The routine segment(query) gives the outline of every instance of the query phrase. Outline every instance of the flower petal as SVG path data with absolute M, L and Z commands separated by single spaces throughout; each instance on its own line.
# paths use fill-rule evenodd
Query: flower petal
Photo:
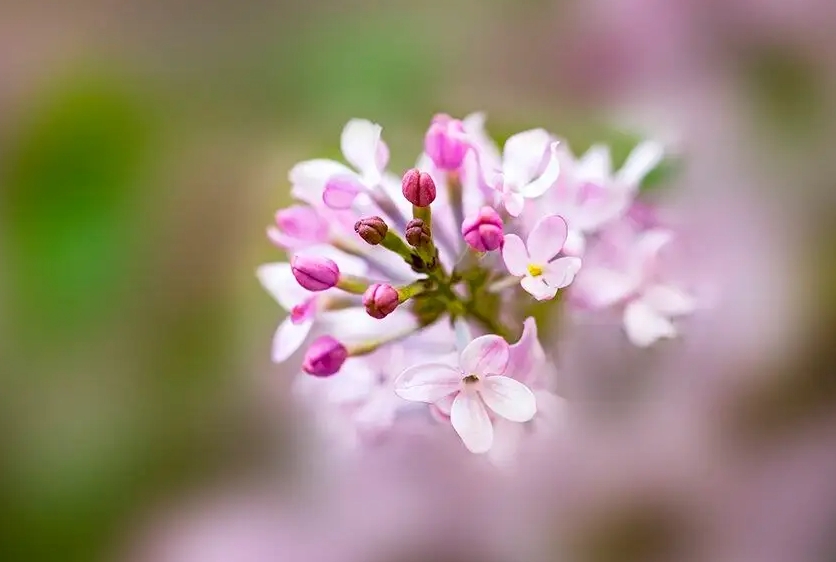
M 323 189 L 330 178 L 336 175 L 352 174 L 351 170 L 343 164 L 333 160 L 323 159 L 314 159 L 297 163 L 290 171 L 288 177 L 293 187 L 295 193 L 299 194 L 301 198 L 310 203 L 317 204 L 321 199 Z
M 546 168 L 538 178 L 519 189 L 520 193 L 527 198 L 535 198 L 541 196 L 555 184 L 560 176 L 561 166 L 560 159 L 557 153 L 559 144 L 556 142 L 551 144 L 549 160 Z
M 688 314 L 694 311 L 696 305 L 695 300 L 692 296 L 677 288 L 669 285 L 656 284 L 646 288 L 641 299 L 656 311 L 666 316 L 675 316 Z
M 577 289 L 581 294 L 585 301 L 595 308 L 605 308 L 627 298 L 639 288 L 639 279 L 618 271 L 599 267 L 589 269 L 585 268 L 578 278 L 576 285 Z
M 589 148 L 585 154 L 578 161 L 574 170 L 576 177 L 581 183 L 586 182 L 591 182 L 598 183 L 602 185 L 610 179 L 611 173 L 611 163 L 610 150 L 606 145 L 600 144 L 596 144 Z
M 509 345 L 502 337 L 492 334 L 477 337 L 465 347 L 460 356 L 459 365 L 464 375 L 484 375 L 499 374 L 505 371 L 509 360 Z
M 557 289 L 549 286 L 545 281 L 543 276 L 534 277 L 527 275 L 521 279 L 520 283 L 523 289 L 533 296 L 536 299 L 541 301 L 553 299 L 557 293 Z
M 528 382 L 537 374 L 535 371 L 545 359 L 545 353 L 538 339 L 538 333 L 536 321 L 532 316 L 524 321 L 523 333 L 517 342 L 509 346 L 509 361 L 503 375 L 523 382 Z
M 548 132 L 543 129 L 533 129 L 513 135 L 506 141 L 503 152 L 503 175 L 513 185 L 521 186 L 529 183 L 536 175 L 542 164 L 544 156 L 549 147 L 551 138 Z
M 265 289 L 286 311 L 290 311 L 296 306 L 310 298 L 314 294 L 300 286 L 293 275 L 290 264 L 285 262 L 277 262 L 260 265 L 256 271 L 256 276 Z
M 537 412 L 536 400 L 532 391 L 523 383 L 505 376 L 491 376 L 482 381 L 479 392 L 486 405 L 498 415 L 511 421 L 524 422 L 531 420 Z
M 325 205 L 332 209 L 341 210 L 350 209 L 357 195 L 366 188 L 359 182 L 359 178 L 355 175 L 351 174 L 345 174 L 332 177 L 325 186 L 322 198 Z
M 525 203 L 525 199 L 523 195 L 516 191 L 510 190 L 502 194 L 503 205 L 510 216 L 517 217 L 522 213 Z
M 437 363 L 416 365 L 405 370 L 395 379 L 394 390 L 397 395 L 406 400 L 419 402 L 434 403 L 455 392 L 461 387 L 462 373 L 458 370 L 448 365 Z
M 460 392 L 456 397 L 451 408 L 450 419 L 453 427 L 461 438 L 466 448 L 473 453 L 479 454 L 487 452 L 493 444 L 493 427 L 484 404 L 478 394 L 474 392 Z
M 647 174 L 653 170 L 662 160 L 664 156 L 664 147 L 660 142 L 647 140 L 640 143 L 631 151 L 624 164 L 617 173 L 617 179 L 620 184 L 632 188 L 638 187 Z
M 674 338 L 677 333 L 675 328 L 669 320 L 654 310 L 647 304 L 641 300 L 636 300 L 627 305 L 624 312 L 624 327 L 629 340 L 635 345 L 641 347 L 647 347 L 662 338 Z
M 280 363 L 286 360 L 298 350 L 305 340 L 313 325 L 313 319 L 312 317 L 303 322 L 295 323 L 288 316 L 279 326 L 274 336 L 272 344 L 272 358 L 274 362 Z
M 526 275 L 530 259 L 525 244 L 520 237 L 514 234 L 509 234 L 505 236 L 502 251 L 502 256 L 508 270 L 513 275 L 519 277 Z
M 558 215 L 551 215 L 543 218 L 536 223 L 528 236 L 526 246 L 532 262 L 540 264 L 545 264 L 552 260 L 562 249 L 567 237 L 568 231 L 568 227 L 564 218 Z
M 549 263 L 544 270 L 543 277 L 549 286 L 556 289 L 560 289 L 565 287 L 572 283 L 576 275 L 581 268 L 582 264 L 582 259 L 575 257 L 563 257 Z
M 341 149 L 346 160 L 359 170 L 363 178 L 374 184 L 379 180 L 381 171 L 378 167 L 379 157 L 382 161 L 379 146 L 382 129 L 380 125 L 364 119 L 351 119 L 345 126 L 341 135 Z

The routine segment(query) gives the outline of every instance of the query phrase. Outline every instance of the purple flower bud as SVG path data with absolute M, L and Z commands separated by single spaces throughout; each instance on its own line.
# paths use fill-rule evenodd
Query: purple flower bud
M 417 247 L 431 243 L 431 233 L 425 222 L 421 219 L 411 219 L 407 225 L 405 232 L 406 241 L 412 246 Z
M 402 192 L 404 196 L 409 202 L 418 207 L 427 207 L 436 199 L 436 187 L 432 178 L 429 174 L 420 171 L 416 169 L 410 169 L 404 175 L 402 181 Z
M 395 288 L 387 284 L 372 284 L 365 292 L 363 296 L 363 303 L 368 314 L 373 317 L 379 319 L 384 318 L 393 312 L 400 304 L 398 292 Z
M 486 206 L 480 209 L 478 213 L 474 216 L 469 217 L 463 221 L 461 231 L 464 238 L 468 245 L 475 250 L 482 252 L 491 251 L 500 248 L 504 240 L 503 225 L 501 218 L 493 208 Z
M 376 245 L 380 244 L 388 232 L 388 226 L 381 217 L 375 216 L 363 218 L 356 222 L 354 226 L 355 232 L 366 242 L 371 245 Z
M 455 171 L 461 166 L 469 148 L 462 122 L 445 114 L 438 114 L 434 118 L 425 136 L 425 151 L 437 168 L 447 171 Z
M 311 291 L 323 291 L 333 287 L 338 283 L 340 276 L 339 268 L 335 262 L 325 257 L 306 255 L 295 255 L 291 262 L 291 270 L 298 283 L 303 287 Z
M 348 356 L 348 350 L 344 345 L 334 338 L 326 335 L 320 337 L 314 341 L 308 349 L 303 360 L 302 369 L 307 373 L 315 376 L 322 377 L 333 375 L 339 371 Z

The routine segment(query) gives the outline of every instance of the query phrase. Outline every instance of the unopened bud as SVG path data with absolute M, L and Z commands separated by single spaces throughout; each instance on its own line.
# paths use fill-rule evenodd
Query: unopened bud
M 405 237 L 408 243 L 413 247 L 417 247 L 429 244 L 431 241 L 431 232 L 429 228 L 422 219 L 412 219 L 407 225 L 405 233 Z
M 461 166 L 469 148 L 462 122 L 445 114 L 440 114 L 435 116 L 425 136 L 425 151 L 437 168 L 447 171 L 457 170 Z
M 432 178 L 428 173 L 420 171 L 416 169 L 410 169 L 404 175 L 402 179 L 402 192 L 405 198 L 416 207 L 427 207 L 436 199 L 436 187 Z
M 307 373 L 315 376 L 324 377 L 332 375 L 339 371 L 348 356 L 348 350 L 344 345 L 334 338 L 326 335 L 315 340 L 308 349 L 305 355 L 302 365 L 302 369 Z
M 298 283 L 303 287 L 311 291 L 323 291 L 333 287 L 337 284 L 340 278 L 340 272 L 336 263 L 330 259 L 320 256 L 302 255 L 297 254 L 291 261 L 291 270 Z
M 381 243 L 388 232 L 388 226 L 381 217 L 375 216 L 363 218 L 356 222 L 354 226 L 355 232 L 366 242 L 371 245 L 377 245 Z
M 384 318 L 393 312 L 400 304 L 398 291 L 390 285 L 386 284 L 372 284 L 366 291 L 363 296 L 363 303 L 368 314 L 373 317 L 379 319 Z
M 501 246 L 504 240 L 503 225 L 501 218 L 493 208 L 485 206 L 481 208 L 477 214 L 464 220 L 461 230 L 463 236 L 467 244 L 476 251 L 483 252 L 495 250 Z

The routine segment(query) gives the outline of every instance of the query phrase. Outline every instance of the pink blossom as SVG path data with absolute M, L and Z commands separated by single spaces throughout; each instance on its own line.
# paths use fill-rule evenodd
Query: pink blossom
M 412 401 L 431 403 L 451 397 L 450 421 L 465 445 L 472 453 L 486 453 L 493 445 L 493 427 L 489 411 L 511 421 L 522 422 L 530 420 L 537 412 L 536 401 L 530 389 L 523 384 L 501 374 L 509 363 L 509 346 L 500 336 L 486 335 L 475 339 L 466 346 L 460 355 L 457 367 L 439 363 L 420 364 L 407 369 L 396 379 L 395 392 L 402 398 Z
M 686 291 L 667 280 L 658 264 L 660 251 L 671 243 L 674 235 L 671 231 L 663 229 L 651 229 L 635 235 L 632 240 L 626 238 L 623 231 L 618 231 L 622 235 L 611 249 L 602 248 L 602 253 L 607 252 L 611 255 L 592 256 L 578 280 L 577 291 L 593 308 L 604 308 L 614 306 L 623 306 L 623 326 L 632 344 L 646 348 L 662 338 L 673 338 L 679 333 L 672 322 L 673 318 L 692 313 L 696 306 L 695 299 Z
M 461 166 L 469 148 L 466 133 L 462 121 L 453 118 L 445 114 L 439 114 L 434 117 L 425 137 L 425 152 L 439 170 L 455 171 Z
M 502 220 L 496 211 L 491 207 L 486 206 L 481 208 L 475 216 L 470 216 L 464 220 L 461 226 L 462 236 L 470 247 L 479 252 L 483 252 L 492 251 L 500 248 L 504 240 L 503 228 L 503 224 Z
M 565 257 L 554 259 L 561 251 L 567 238 L 567 224 L 561 216 L 553 215 L 542 219 L 534 226 L 525 244 L 519 236 L 512 234 L 506 236 L 502 254 L 508 270 L 513 276 L 521 277 L 521 286 L 538 300 L 548 300 L 554 298 L 558 290 L 571 284 L 575 276 L 581 267 L 581 259 L 576 257 Z
M 624 215 L 635 197 L 642 179 L 661 161 L 663 154 L 662 146 L 654 141 L 645 141 L 635 147 L 617 173 L 613 174 L 609 148 L 604 145 L 593 145 L 583 156 L 576 160 L 567 150 L 561 152 L 561 175 L 555 187 L 544 199 L 544 207 L 549 212 L 563 216 L 568 224 L 569 232 L 565 251 L 572 255 L 582 255 L 585 250 L 587 236 L 596 232 Z
M 388 148 L 381 138 L 382 127 L 370 121 L 361 119 L 351 119 L 344 128 L 341 137 L 341 145 L 343 156 L 354 169 L 334 160 L 320 159 L 308 160 L 299 163 L 291 169 L 289 176 L 294 192 L 299 192 L 306 201 L 312 193 L 317 194 L 327 206 L 336 209 L 347 209 L 352 205 L 357 195 L 377 187 L 382 181 L 383 171 L 388 163 L 389 155 Z

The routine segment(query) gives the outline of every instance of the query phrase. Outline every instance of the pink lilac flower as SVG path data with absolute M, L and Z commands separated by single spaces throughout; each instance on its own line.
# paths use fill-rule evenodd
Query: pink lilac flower
M 534 394 L 524 384 L 500 374 L 506 369 L 509 359 L 508 343 L 500 337 L 492 334 L 477 338 L 468 344 L 461 353 L 457 367 L 439 363 L 420 364 L 405 370 L 396 381 L 395 391 L 402 398 L 412 401 L 431 403 L 453 396 L 450 412 L 450 421 L 465 445 L 472 453 L 486 453 L 493 445 L 493 425 L 488 411 L 513 422 L 526 422 L 536 414 L 537 408 Z
M 292 205 L 277 212 L 275 216 L 275 225 L 268 228 L 268 238 L 281 248 L 295 250 L 328 242 L 330 231 L 328 222 L 315 207 L 304 205 Z
M 333 160 L 321 159 L 308 160 L 298 164 L 289 172 L 289 178 L 295 191 L 320 194 L 326 206 L 336 209 L 347 209 L 351 206 L 358 194 L 371 190 L 381 183 L 384 171 L 389 159 L 388 148 L 381 138 L 382 127 L 370 121 L 361 119 L 352 119 L 346 124 L 341 136 L 341 145 L 343 156 L 355 169 Z
M 641 347 L 647 347 L 660 339 L 677 337 L 678 332 L 672 321 L 676 317 L 689 314 L 696 308 L 695 299 L 687 291 L 664 278 L 663 272 L 658 265 L 660 252 L 672 242 L 674 236 L 671 231 L 663 229 L 652 229 L 636 234 L 631 241 L 622 235 L 612 248 L 602 248 L 602 256 L 592 256 L 578 279 L 576 290 L 593 308 L 623 307 L 623 324 L 625 332 L 632 343 Z
M 580 256 L 585 252 L 586 238 L 624 215 L 633 201 L 643 178 L 662 161 L 663 147 L 655 141 L 644 141 L 635 147 L 617 173 L 613 174 L 609 149 L 606 145 L 594 145 L 576 161 L 566 149 L 560 153 L 561 167 L 560 178 L 552 191 L 544 198 L 543 209 L 564 216 L 569 228 L 566 249 L 567 253 Z
M 567 224 L 561 216 L 553 215 L 542 219 L 534 226 L 525 243 L 519 236 L 512 234 L 506 236 L 502 254 L 508 270 L 513 276 L 521 277 L 520 285 L 538 300 L 548 300 L 554 298 L 558 290 L 571 284 L 575 276 L 581 267 L 581 259 L 576 257 L 563 257 L 554 259 L 561 251 L 567 238 Z
M 455 171 L 461 166 L 469 148 L 467 136 L 464 125 L 461 121 L 444 114 L 439 114 L 434 117 L 425 137 L 425 152 L 439 170 Z
M 465 219 L 461 226 L 462 235 L 465 241 L 470 247 L 479 252 L 483 252 L 492 251 L 500 248 L 504 240 L 503 223 L 498 213 L 491 207 L 486 207 L 481 208 L 478 213 Z

